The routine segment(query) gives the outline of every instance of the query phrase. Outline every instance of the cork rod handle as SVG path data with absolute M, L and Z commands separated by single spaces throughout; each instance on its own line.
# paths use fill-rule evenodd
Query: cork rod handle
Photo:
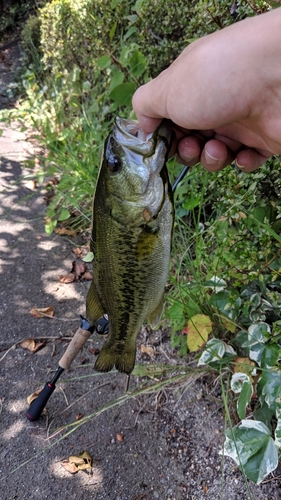
M 60 367 L 66 370 L 69 369 L 70 366 L 72 362 L 78 353 L 82 348 L 90 336 L 91 332 L 87 330 L 85 330 L 79 327 L 75 333 L 70 343 L 61 359 L 60 358 L 59 365 Z

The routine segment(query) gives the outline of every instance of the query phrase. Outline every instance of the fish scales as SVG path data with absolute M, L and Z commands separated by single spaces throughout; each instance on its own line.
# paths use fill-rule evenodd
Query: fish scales
M 164 289 L 168 275 L 174 212 L 171 189 L 166 166 L 166 159 L 169 147 L 170 133 L 168 125 L 161 126 L 149 139 L 145 141 L 127 133 L 128 128 L 136 133 L 138 127 L 136 123 L 129 120 L 117 119 L 114 128 L 105 145 L 103 158 L 94 195 L 91 249 L 94 254 L 93 268 L 94 276 L 87 298 L 87 317 L 93 324 L 106 312 L 109 318 L 109 335 L 96 361 L 95 368 L 100 371 L 109 371 L 115 366 L 120 371 L 129 374 L 134 368 L 136 352 L 136 338 L 145 318 L 155 327 L 161 316 Z

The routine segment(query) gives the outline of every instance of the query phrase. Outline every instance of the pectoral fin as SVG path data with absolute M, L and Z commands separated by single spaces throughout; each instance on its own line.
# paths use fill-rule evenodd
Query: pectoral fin
M 137 244 L 137 254 L 140 259 L 145 259 L 151 256 L 154 250 L 158 240 L 158 234 L 159 228 L 153 220 L 153 225 L 150 226 L 148 225 L 145 226 L 139 236 Z
M 92 324 L 96 322 L 103 314 L 107 313 L 107 312 L 102 304 L 99 294 L 98 293 L 93 279 L 91 285 L 91 286 L 88 292 L 86 300 L 86 314 L 87 318 Z
M 158 324 L 160 321 L 163 309 L 164 293 L 163 294 L 159 302 L 153 311 L 148 314 L 147 319 L 148 322 L 152 328 L 156 328 Z

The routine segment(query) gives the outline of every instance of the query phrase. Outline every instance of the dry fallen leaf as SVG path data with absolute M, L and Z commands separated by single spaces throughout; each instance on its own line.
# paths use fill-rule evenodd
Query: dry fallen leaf
M 253 370 L 256 365 L 255 362 L 246 357 L 236 357 L 234 361 L 235 361 L 234 369 L 234 373 L 237 373 L 241 372 L 247 374 L 250 378 L 252 383 L 253 381 L 253 375 L 252 377 Z
M 25 349 L 27 349 L 33 353 L 35 353 L 36 352 L 46 344 L 46 341 L 40 342 L 36 342 L 35 339 L 30 338 L 26 338 L 28 339 L 25 339 L 19 343 L 19 346 Z
M 72 248 L 73 253 L 75 254 L 77 258 L 81 258 L 83 254 L 83 252 L 81 248 L 77 247 L 76 246 L 73 250 Z
M 68 229 L 65 227 L 56 227 L 54 230 L 55 233 L 62 235 L 72 236 L 76 236 L 77 234 L 76 230 L 72 229 Z
M 152 346 L 141 344 L 140 349 L 140 350 L 142 353 L 147 354 L 151 357 L 154 357 L 154 348 Z
M 26 399 L 27 402 L 29 406 L 30 406 L 35 399 L 37 399 L 38 396 L 43 388 L 42 386 L 42 388 L 37 390 L 33 393 L 29 395 Z M 48 409 L 44 408 L 41 413 L 41 415 L 47 415 L 47 410 Z
M 30 310 L 30 313 L 35 317 L 39 318 L 49 316 L 53 317 L 55 313 L 54 309 L 51 305 L 50 307 L 38 308 L 35 307 Z
M 90 280 L 90 282 L 93 278 L 93 274 L 89 271 L 86 271 L 81 277 L 81 280 Z
M 75 420 L 81 420 L 79 419 L 83 418 L 83 414 L 79 413 L 80 414 L 77 414 L 75 418 L 77 419 Z
M 124 435 L 120 433 L 117 433 L 116 436 L 117 441 L 122 442 L 123 442 L 124 438 Z
M 77 468 L 77 470 L 81 470 L 92 469 L 92 458 L 88 451 L 84 450 L 80 455 L 76 456 L 71 456 L 67 459 L 70 464 L 74 464 Z M 63 466 L 63 461 L 62 464 Z
M 90 348 L 88 350 L 91 354 L 96 355 L 98 355 L 100 353 L 100 349 Z
M 73 273 L 68 273 L 70 274 L 60 275 L 59 274 L 58 278 L 61 283 L 70 283 L 74 281 L 75 279 L 75 277 Z
M 86 263 L 79 258 L 78 258 L 72 262 L 72 268 L 70 273 L 63 275 L 58 276 L 59 281 L 62 283 L 70 283 L 74 281 L 85 280 L 92 280 L 93 276 L 91 272 L 87 269 Z
M 87 268 L 86 264 L 80 259 L 78 259 L 72 262 L 72 268 L 71 272 L 74 273 L 75 277 L 75 280 L 79 280 L 82 275 L 86 272 Z
M 37 399 L 37 398 L 40 393 L 42 389 L 43 388 L 39 389 L 34 392 L 28 396 L 26 400 L 29 406 L 30 406 L 32 402 L 36 399 Z
M 51 203 L 52 199 L 55 195 L 55 190 L 51 189 L 53 190 L 49 190 L 43 198 L 45 200 L 47 207 Z
M 67 461 L 62 461 L 61 464 L 69 473 L 73 474 L 77 473 L 79 469 L 77 467 L 74 463 L 71 463 Z
M 25 184 L 26 187 L 31 190 L 35 190 L 37 188 L 37 184 L 38 185 L 36 180 L 28 180 L 30 181 L 26 181 Z

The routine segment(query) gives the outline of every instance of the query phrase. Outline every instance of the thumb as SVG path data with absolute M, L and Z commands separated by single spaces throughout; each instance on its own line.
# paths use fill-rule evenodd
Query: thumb
M 149 133 L 154 132 L 161 122 L 164 116 L 154 110 L 155 104 L 153 97 L 153 93 L 150 92 L 150 82 L 138 88 L 133 96 L 132 101 L 132 105 L 138 120 L 141 128 L 144 132 Z

